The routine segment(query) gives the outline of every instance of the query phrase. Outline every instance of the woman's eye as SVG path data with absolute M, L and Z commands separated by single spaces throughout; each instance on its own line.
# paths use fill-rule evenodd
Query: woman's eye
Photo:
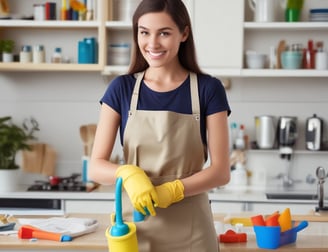
M 149 33 L 146 31 L 140 31 L 140 34 L 143 35 L 147 35 Z
M 161 32 L 160 35 L 163 36 L 168 36 L 170 34 L 167 32 Z

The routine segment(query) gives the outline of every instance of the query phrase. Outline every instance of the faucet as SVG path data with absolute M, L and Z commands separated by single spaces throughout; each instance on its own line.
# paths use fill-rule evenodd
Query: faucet
M 328 210 L 328 207 L 325 207 L 324 204 L 324 184 L 325 180 L 328 176 L 328 174 L 324 168 L 319 166 L 316 170 L 316 175 L 318 179 L 318 197 L 319 201 L 318 202 L 318 207 L 316 207 L 316 210 L 317 212 L 321 210 Z

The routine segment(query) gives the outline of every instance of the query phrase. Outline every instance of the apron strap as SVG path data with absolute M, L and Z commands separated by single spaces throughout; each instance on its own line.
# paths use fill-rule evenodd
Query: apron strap
M 130 105 L 129 116 L 134 112 L 137 110 L 137 105 L 139 93 L 141 82 L 143 78 L 144 74 L 144 72 L 139 72 L 137 78 L 135 85 L 131 99 Z
M 192 108 L 192 112 L 195 117 L 196 120 L 199 120 L 200 118 L 200 108 L 199 101 L 198 88 L 197 75 L 194 73 L 190 73 L 190 84 L 191 96 Z
M 200 108 L 199 101 L 198 88 L 197 75 L 194 73 L 190 73 L 190 87 L 191 95 L 192 109 L 192 113 L 195 117 L 196 120 L 199 120 L 200 116 Z M 135 85 L 131 99 L 129 114 L 130 115 L 137 110 L 137 105 L 139 93 L 141 82 L 144 76 L 144 72 L 139 72 L 137 78 Z

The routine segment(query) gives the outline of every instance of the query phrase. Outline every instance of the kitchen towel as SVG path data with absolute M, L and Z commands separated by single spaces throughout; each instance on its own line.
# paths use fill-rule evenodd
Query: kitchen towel
M 94 219 L 89 218 L 85 218 L 67 217 L 69 218 L 61 217 L 53 217 L 45 219 L 37 219 L 19 218 L 17 222 L 21 225 L 30 225 L 39 229 L 50 232 L 59 233 L 65 235 L 70 235 L 71 237 L 75 237 L 79 236 L 93 232 L 97 229 L 98 225 L 98 221 Z

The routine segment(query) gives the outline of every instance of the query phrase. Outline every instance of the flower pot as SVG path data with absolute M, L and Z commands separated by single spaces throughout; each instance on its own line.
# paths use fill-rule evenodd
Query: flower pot
M 18 169 L 0 169 L 0 192 L 10 192 L 17 191 L 19 183 L 20 174 L 20 170 Z
M 2 62 L 6 63 L 11 62 L 13 62 L 14 56 L 13 58 L 13 53 L 9 53 L 3 52 L 2 55 Z

